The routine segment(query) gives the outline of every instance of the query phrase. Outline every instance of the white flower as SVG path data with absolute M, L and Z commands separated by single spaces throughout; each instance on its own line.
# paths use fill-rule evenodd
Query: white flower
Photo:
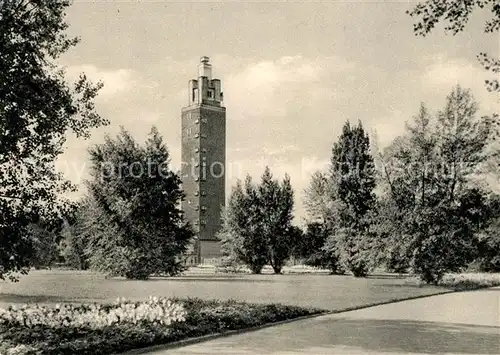
M 174 322 L 184 321 L 186 313 L 182 305 L 173 303 L 169 300 L 156 297 L 150 297 L 150 301 L 137 304 L 126 301 L 123 299 L 119 299 L 122 303 L 116 302 L 109 310 L 105 310 L 101 305 L 96 304 L 84 305 L 78 308 L 72 305 L 58 305 L 54 308 L 41 307 L 36 305 L 25 305 L 19 309 L 12 307 L 8 310 L 0 309 L 0 323 L 15 321 L 21 324 L 33 325 L 38 324 L 42 324 L 57 327 L 63 326 L 100 328 L 117 323 L 130 323 L 135 324 L 145 321 L 153 323 L 162 324 L 167 327 Z

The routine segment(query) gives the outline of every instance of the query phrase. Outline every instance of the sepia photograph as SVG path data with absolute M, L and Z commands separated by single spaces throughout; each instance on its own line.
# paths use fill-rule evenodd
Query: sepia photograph
M 181 0 L 0 0 L 0 355 L 497 355 L 500 351 L 500 0 Z

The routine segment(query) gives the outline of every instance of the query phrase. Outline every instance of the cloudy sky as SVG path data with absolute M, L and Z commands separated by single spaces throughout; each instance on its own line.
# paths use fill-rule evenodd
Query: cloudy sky
M 71 77 L 84 71 L 91 79 L 103 81 L 105 85 L 97 102 L 100 113 L 111 121 L 111 125 L 95 132 L 91 140 L 81 142 L 70 137 L 67 151 L 60 163 L 67 176 L 75 182 L 85 178 L 88 164 L 87 146 L 102 142 L 105 133 L 114 134 L 123 126 L 142 142 L 152 125 L 156 125 L 164 137 L 171 152 L 174 168 L 180 164 L 180 110 L 187 104 L 187 80 L 196 77 L 199 57 L 205 55 L 211 58 L 214 77 L 221 79 L 227 111 L 227 181 L 228 191 L 237 178 L 243 178 L 248 173 L 257 178 L 268 164 L 277 178 L 289 173 L 296 192 L 296 221 L 300 222 L 304 216 L 301 200 L 312 171 L 323 168 L 328 162 L 332 145 L 345 121 L 362 121 L 369 131 L 376 130 L 382 147 L 403 131 L 405 123 L 416 113 L 422 100 L 434 111 L 443 106 L 445 97 L 456 83 L 472 89 L 483 114 L 498 111 L 498 97 L 484 90 L 483 81 L 487 76 L 474 56 L 483 50 L 496 55 L 499 51 L 499 36 L 482 34 L 485 13 L 476 13 L 464 33 L 456 36 L 444 34 L 440 26 L 427 38 L 415 37 L 412 32 L 412 19 L 404 12 L 412 7 L 411 1 L 252 1 L 203 2 L 181 1 L 75 1 L 67 16 L 71 34 L 81 36 L 82 42 L 61 59 Z

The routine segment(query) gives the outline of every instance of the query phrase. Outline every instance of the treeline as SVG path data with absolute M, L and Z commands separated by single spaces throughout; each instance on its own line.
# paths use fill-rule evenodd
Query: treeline
M 457 272 L 473 264 L 481 271 L 500 271 L 500 197 L 485 184 L 480 183 L 482 175 L 493 174 L 498 177 L 499 150 L 493 147 L 500 131 L 498 116 L 477 117 L 477 105 L 469 91 L 457 86 L 447 98 L 444 108 L 433 116 L 422 103 L 419 113 L 407 125 L 405 134 L 396 138 L 383 152 L 374 151 L 368 135 L 361 123 L 353 126 L 347 121 L 338 140 L 333 146 L 329 170 L 315 172 L 306 191 L 305 203 L 308 213 L 307 227 L 302 231 L 292 225 L 293 196 L 288 176 L 280 183 L 273 179 L 270 170 L 266 169 L 258 186 L 248 177 L 233 188 L 224 216 L 224 226 L 221 236 L 227 263 L 244 263 L 256 274 L 268 263 L 278 274 L 285 262 L 291 257 L 302 259 L 308 265 L 326 268 L 337 274 L 349 272 L 358 277 L 365 276 L 379 266 L 393 272 L 413 272 L 429 283 L 437 283 L 446 272 Z
M 259 182 L 254 182 L 250 176 L 234 185 L 222 217 L 223 227 L 219 234 L 226 266 L 247 265 L 253 273 L 260 273 L 265 265 L 270 265 L 277 274 L 291 258 L 312 266 L 326 268 L 337 274 L 351 273 L 357 277 L 364 277 L 377 268 L 400 273 L 411 272 L 419 275 L 427 283 L 437 283 L 446 272 L 458 272 L 472 265 L 482 271 L 500 271 L 500 196 L 480 181 L 485 174 L 498 175 L 499 151 L 494 149 L 499 130 L 498 116 L 477 117 L 477 105 L 469 91 L 456 86 L 447 98 L 443 109 L 432 115 L 423 104 L 402 135 L 396 138 L 381 152 L 376 150 L 362 124 L 346 122 L 338 139 L 333 145 L 329 169 L 313 173 L 304 201 L 308 214 L 307 226 L 302 230 L 293 224 L 294 195 L 289 175 L 278 181 L 267 167 Z M 97 270 L 108 274 L 143 279 L 155 274 L 175 275 L 183 270 L 183 262 L 194 233 L 179 208 L 183 196 L 180 177 L 170 170 L 168 150 L 157 130 L 153 128 L 146 142 L 141 146 L 123 128 L 116 138 L 107 137 L 104 143 L 90 149 L 91 177 L 87 182 L 87 194 L 66 216 L 65 222 L 54 226 L 35 223 L 29 229 L 35 252 L 31 259 L 32 265 L 43 265 L 58 261 L 75 268 Z

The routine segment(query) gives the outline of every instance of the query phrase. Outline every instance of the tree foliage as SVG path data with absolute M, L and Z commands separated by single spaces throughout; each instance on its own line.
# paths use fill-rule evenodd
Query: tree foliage
M 386 255 L 389 264 L 401 268 L 410 265 L 425 281 L 434 283 L 438 282 L 445 272 L 458 271 L 474 258 L 474 236 L 482 227 L 486 217 L 480 212 L 484 210 L 486 191 L 478 186 L 474 179 L 481 170 L 481 164 L 489 158 L 488 146 L 495 138 L 498 133 L 498 121 L 497 116 L 476 118 L 477 106 L 470 92 L 457 85 L 447 98 L 445 107 L 434 118 L 423 105 L 411 124 L 407 125 L 407 132 L 405 136 L 395 140 L 386 152 L 384 163 L 384 179 L 388 193 L 385 202 L 386 211 L 392 211 L 392 217 L 386 212 L 386 218 L 382 220 L 387 233 L 387 251 L 394 254 Z
M 225 256 L 230 260 L 246 264 L 253 273 L 260 273 L 263 267 L 267 264 L 271 265 L 275 273 L 280 273 L 286 261 L 293 253 L 300 235 L 297 230 L 292 224 L 293 200 L 293 192 L 289 177 L 285 177 L 281 183 L 273 178 L 269 168 L 266 168 L 259 185 L 254 184 L 248 175 L 243 185 L 240 180 L 233 189 L 230 196 L 229 203 L 224 213 L 223 220 L 223 225 L 220 235 Z
M 486 208 L 487 214 L 486 223 L 476 236 L 477 249 L 476 254 L 475 263 L 479 270 L 485 272 L 500 272 L 500 196 L 495 194 L 490 194 L 486 201 Z
M 248 266 L 253 273 L 259 274 L 267 262 L 267 252 L 264 238 L 260 228 L 259 217 L 260 219 L 257 196 L 257 191 L 250 176 L 247 176 L 244 183 L 238 181 L 232 189 L 229 199 L 229 203 L 224 210 L 222 227 L 218 237 L 222 240 L 222 250 L 226 263 L 233 266 L 242 263 Z
M 273 178 L 269 168 L 266 168 L 261 180 L 258 196 L 261 213 L 261 218 L 262 230 L 267 243 L 267 258 L 275 273 L 280 273 L 285 262 L 290 256 L 297 241 L 292 239 L 297 236 L 292 229 L 293 210 L 294 202 L 293 198 L 294 196 L 289 176 L 286 175 L 281 184 Z
M 335 241 L 331 236 L 331 230 L 325 223 L 309 222 L 307 225 L 307 229 L 303 235 L 303 239 L 300 243 L 301 256 L 303 259 L 305 264 L 314 267 L 323 268 L 329 270 L 334 274 L 342 274 L 345 272 L 340 264 L 339 255 Z
M 330 213 L 332 206 L 332 192 L 333 184 L 332 180 L 327 172 L 317 171 L 312 174 L 309 186 L 304 191 L 304 205 L 307 213 L 307 217 L 310 222 L 326 223 L 329 219 Z
M 370 152 L 370 143 L 369 138 L 360 122 L 353 128 L 347 120 L 338 141 L 334 145 L 332 150 L 331 167 L 331 171 L 332 177 L 336 180 L 335 191 L 337 198 L 345 204 L 352 214 L 343 217 L 342 222 L 345 226 L 359 223 L 359 218 L 363 216 L 374 207 L 375 200 L 375 196 L 373 192 L 376 183 L 375 178 L 375 170 L 373 158 Z
M 71 219 L 65 219 L 63 228 L 58 246 L 60 254 L 64 261 L 65 265 L 78 270 L 87 270 L 89 267 L 89 261 L 91 256 L 87 255 L 87 250 L 90 238 L 93 235 L 97 232 L 94 227 L 94 222 L 93 218 L 100 212 L 93 200 L 89 197 L 84 197 L 77 205 Z
M 334 184 L 334 209 L 331 213 L 337 216 L 327 248 L 333 254 L 337 255 L 343 267 L 351 272 L 356 276 L 366 276 L 370 267 L 368 255 L 372 236 L 370 229 L 372 221 L 371 214 L 375 207 L 376 200 L 374 192 L 376 181 L 374 161 L 370 151 L 370 141 L 361 123 L 354 127 L 347 121 L 337 142 L 333 145 L 330 171 Z
M 58 237 L 57 232 L 40 222 L 38 223 L 33 223 L 28 226 L 28 232 L 32 241 L 33 252 L 30 264 L 36 268 L 40 268 L 49 267 L 58 260 L 58 254 L 57 241 Z
M 406 133 L 395 138 L 378 158 L 378 168 L 376 172 L 369 148 L 369 141 L 361 125 L 352 128 L 348 122 L 333 148 L 330 172 L 313 174 L 310 187 L 306 190 L 306 200 L 310 221 L 300 250 L 311 265 L 330 268 L 334 272 L 350 271 L 356 276 L 364 276 L 375 266 L 384 264 L 389 271 L 400 272 L 414 271 L 427 283 L 438 283 L 445 273 L 461 271 L 473 260 L 484 270 L 496 270 L 498 266 L 498 204 L 492 196 L 490 185 L 481 183 L 500 153 L 494 147 L 500 133 L 499 115 L 477 117 L 478 107 L 470 91 L 456 86 L 447 97 L 443 109 L 432 115 L 423 103 L 418 113 L 406 127 Z M 373 192 L 377 182 L 380 194 L 377 198 Z
M 428 0 L 423 2 L 418 3 L 412 10 L 406 12 L 412 17 L 417 18 L 417 22 L 413 25 L 415 35 L 425 36 L 431 32 L 438 23 L 442 21 L 446 23 L 444 30 L 455 35 L 464 30 L 472 13 L 481 9 L 488 9 L 491 14 L 491 19 L 486 22 L 484 28 L 485 33 L 491 33 L 498 32 L 500 28 L 500 3 L 496 0 L 450 0 L 446 1 L 438 0 Z M 500 59 L 491 57 L 485 53 L 480 53 L 477 57 L 479 61 L 485 69 L 497 74 L 500 72 Z M 490 91 L 500 92 L 500 84 L 498 79 L 485 80 L 486 87 Z
M 364 261 L 365 257 L 372 258 L 368 254 L 372 242 L 367 240 L 375 237 L 370 227 L 374 219 L 371 215 L 374 210 L 376 201 L 374 190 L 376 183 L 376 174 L 373 157 L 370 150 L 370 140 L 361 123 L 354 127 L 347 121 L 343 127 L 342 133 L 332 147 L 332 155 L 329 170 L 325 172 L 317 172 L 313 174 L 309 187 L 305 191 L 305 203 L 308 214 L 309 225 L 306 236 L 311 243 L 324 239 L 321 247 L 316 252 L 308 251 L 308 263 L 314 266 L 328 267 L 333 273 L 343 274 L 347 269 L 357 276 L 365 276 L 372 264 Z
M 321 267 L 329 269 L 333 273 L 340 274 L 344 273 L 339 261 L 339 252 L 338 245 L 333 237 L 334 231 L 339 224 L 339 200 L 336 194 L 336 180 L 331 171 L 317 171 L 312 174 L 309 186 L 304 190 L 304 204 L 306 208 L 307 216 L 307 228 L 300 245 L 301 257 L 305 259 L 305 264 L 315 267 Z
M 412 250 L 410 244 L 412 239 L 405 229 L 401 228 L 405 221 L 407 210 L 398 207 L 404 199 L 401 194 L 393 195 L 385 194 L 380 197 L 377 212 L 377 221 L 374 227 L 378 242 L 373 254 L 375 265 L 384 266 L 388 272 L 405 273 L 409 271 Z M 395 202 L 394 198 L 400 200 Z
M 155 127 L 153 127 L 144 147 L 139 146 L 128 132 L 123 129 L 115 139 L 107 137 L 104 144 L 91 148 L 92 178 L 88 183 L 89 197 L 95 207 L 87 212 L 85 222 L 92 233 L 88 238 L 87 254 L 92 268 L 112 274 L 133 278 L 145 279 L 152 274 L 165 273 L 173 276 L 183 269 L 181 260 L 193 235 L 191 228 L 183 219 L 179 204 L 184 195 L 181 189 L 181 178 L 169 169 L 170 160 L 168 151 Z
M 78 39 L 67 37 L 66 32 L 65 11 L 70 1 L 49 1 L 12 0 L 0 2 L 0 198 L 0 279 L 11 273 L 19 271 L 28 264 L 32 253 L 32 243 L 27 232 L 28 225 L 43 217 L 47 220 L 60 217 L 66 207 L 58 197 L 59 193 L 67 191 L 71 186 L 55 168 L 54 163 L 63 151 L 66 134 L 71 131 L 78 137 L 88 138 L 91 129 L 107 123 L 95 112 L 94 99 L 102 84 L 92 85 L 83 73 L 74 85 L 67 85 L 64 71 L 55 63 L 58 57 L 77 44 Z
M 306 265 L 318 267 L 323 266 L 320 260 L 322 255 L 321 250 L 325 242 L 328 235 L 325 231 L 324 224 L 319 222 L 308 222 L 305 231 L 303 231 L 298 239 L 297 245 L 294 251 L 294 256 L 298 259 L 302 259 Z

